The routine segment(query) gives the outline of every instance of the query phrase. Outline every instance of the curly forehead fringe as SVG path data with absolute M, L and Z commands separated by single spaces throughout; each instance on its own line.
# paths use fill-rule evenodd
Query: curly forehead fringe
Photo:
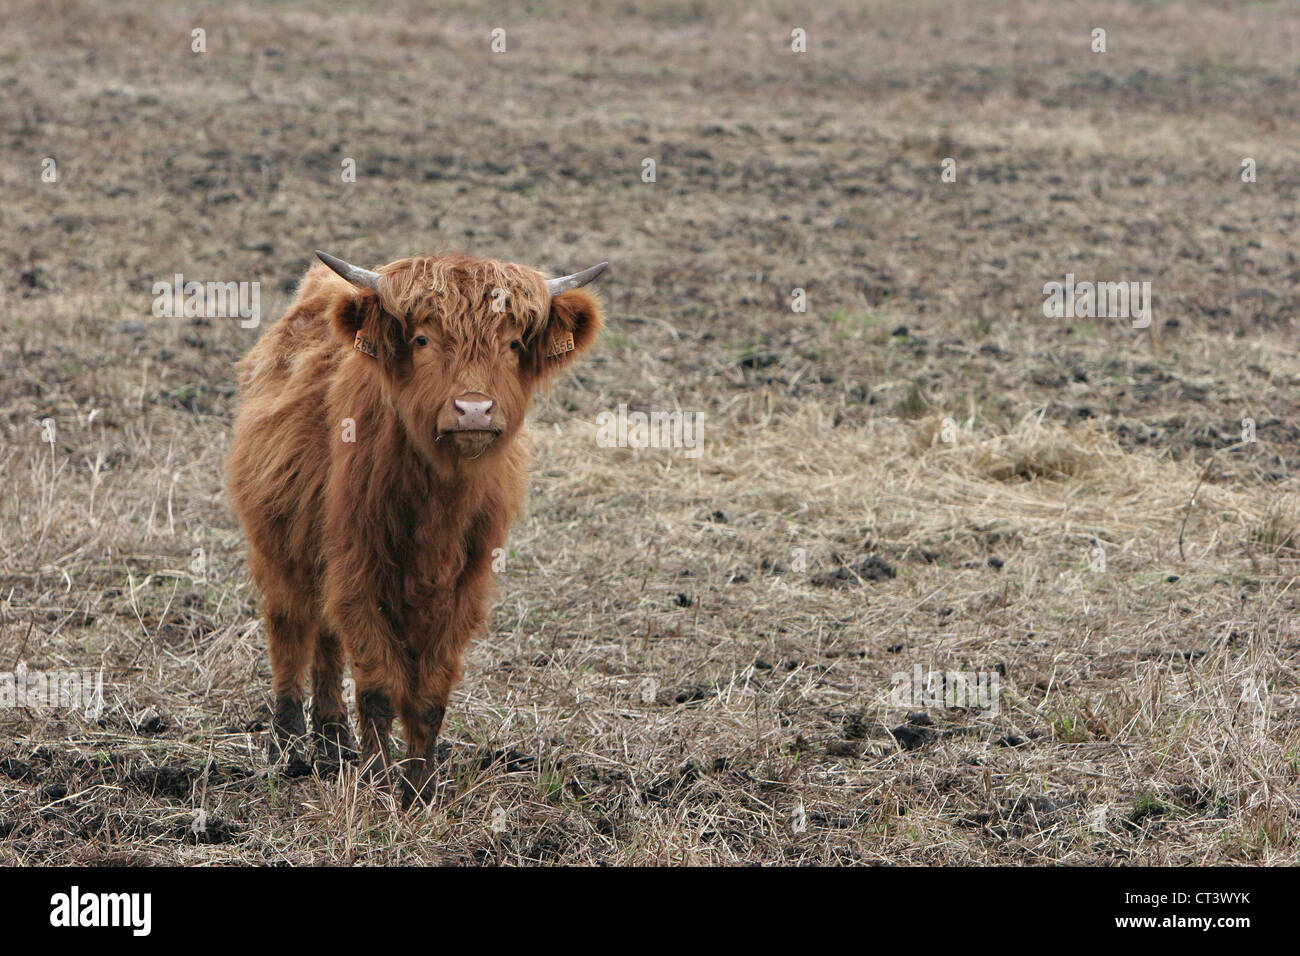
M 516 264 L 451 255 L 434 258 L 411 258 L 399 260 L 381 268 L 384 310 L 411 323 L 418 323 L 435 316 L 443 329 L 452 335 L 468 337 L 481 328 L 484 312 L 492 308 L 494 289 L 504 289 L 507 295 L 506 313 L 524 325 L 525 334 L 530 337 L 543 327 L 550 307 L 550 298 L 543 278 L 536 270 Z

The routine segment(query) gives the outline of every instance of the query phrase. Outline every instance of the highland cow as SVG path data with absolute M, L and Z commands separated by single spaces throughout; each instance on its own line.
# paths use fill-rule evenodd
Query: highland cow
M 527 475 L 526 413 L 533 390 L 589 348 L 604 324 L 600 303 L 584 286 L 608 264 L 550 281 L 528 266 L 457 256 L 408 258 L 368 271 L 319 252 L 287 313 L 269 328 L 238 366 L 242 401 L 227 466 L 229 495 L 248 535 L 250 572 L 259 590 L 273 673 L 272 758 L 304 759 L 306 742 L 330 762 L 355 754 L 342 693 L 344 651 L 350 657 L 356 692 L 364 774 L 392 774 L 388 742 L 394 716 L 403 722 L 408 755 L 398 779 L 405 805 L 428 794 L 435 748 L 451 691 L 463 674 L 463 654 L 486 617 L 494 558 L 523 502 Z M 304 691 L 311 670 L 311 736 L 305 722 Z

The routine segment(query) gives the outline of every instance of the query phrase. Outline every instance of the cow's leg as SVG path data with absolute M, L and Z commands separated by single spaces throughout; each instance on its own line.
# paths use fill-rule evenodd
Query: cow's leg
M 368 780 L 377 779 L 386 780 L 390 762 L 389 738 L 395 713 L 391 691 L 384 683 L 367 679 L 365 675 L 357 676 L 357 699 L 361 745 L 362 778 Z
M 408 807 L 417 800 L 425 804 L 431 799 L 436 782 L 434 775 L 437 744 L 451 691 L 460 678 L 459 644 L 447 641 L 432 643 L 417 667 L 417 678 L 403 710 L 407 748 L 402 790 L 403 806 Z
M 336 634 L 323 625 L 317 633 L 313 669 L 313 688 L 311 718 L 312 733 L 318 756 L 327 763 L 336 764 L 356 756 L 356 744 L 349 729 L 346 709 L 342 694 L 343 650 Z
M 333 633 L 341 635 L 352 663 L 359 722 L 358 731 L 361 753 L 362 780 L 388 780 L 390 763 L 389 741 L 394 715 L 404 702 L 410 664 L 393 635 L 391 624 L 382 612 L 382 606 L 370 599 L 351 599 L 343 586 L 351 581 L 327 581 L 326 592 L 334 597 L 326 603 L 325 611 Z
M 433 771 L 436 759 L 436 747 L 446 711 L 445 699 L 427 702 L 402 717 L 406 726 L 407 756 L 402 782 L 402 806 L 409 807 L 417 801 L 425 804 L 431 799 L 436 782 Z
M 315 631 L 312 623 L 287 609 L 268 607 L 265 622 L 273 674 L 274 708 L 272 718 L 272 734 L 269 746 L 270 759 L 274 762 L 283 758 L 292 770 L 300 770 L 305 763 L 305 744 L 306 730 L 303 703 L 304 685 L 315 642 Z

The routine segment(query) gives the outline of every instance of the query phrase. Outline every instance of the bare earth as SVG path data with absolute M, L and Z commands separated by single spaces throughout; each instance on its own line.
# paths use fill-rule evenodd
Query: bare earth
M 514 12 L 350 12 L 344 4 L 188 4 L 1 3 L 0 462 L 0 671 L 103 671 L 103 714 L 45 708 L 0 709 L 0 863 L 1300 864 L 1300 587 L 1300 358 L 1295 351 L 1300 282 L 1300 18 L 1293 2 L 968 2 L 587 4 L 578 29 L 567 2 L 518 3 Z M 530 513 L 514 531 L 494 614 L 449 710 L 436 805 L 405 815 L 346 771 L 290 777 L 266 764 L 270 670 L 239 534 L 220 487 L 234 400 L 233 364 L 259 334 L 233 318 L 156 318 L 152 285 L 172 278 L 260 283 L 262 328 L 282 311 L 316 247 L 367 266 L 449 248 L 568 273 L 603 259 L 610 330 L 595 353 L 537 405 Z M 1043 283 L 1076 279 L 1152 282 L 1153 320 L 1045 318 Z M 601 447 L 595 416 L 618 408 L 704 413 L 702 451 Z M 997 710 L 891 701 L 891 680 L 918 667 L 999 675 Z M 807 53 L 791 52 L 792 29 L 806 30 Z

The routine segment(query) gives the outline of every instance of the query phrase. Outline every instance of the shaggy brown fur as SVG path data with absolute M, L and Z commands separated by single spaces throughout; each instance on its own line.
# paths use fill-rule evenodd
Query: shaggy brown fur
M 341 691 L 345 649 L 352 663 L 367 771 L 388 766 L 388 737 L 394 715 L 404 722 L 409 763 L 403 778 L 407 803 L 424 790 L 450 691 L 462 676 L 462 653 L 486 617 L 494 550 L 504 546 L 507 529 L 524 501 L 527 461 L 524 419 L 532 391 L 589 347 L 604 324 L 597 297 L 580 288 L 549 298 L 543 275 L 525 266 L 458 256 L 403 259 L 381 268 L 380 293 L 354 287 L 319 263 L 308 271 L 288 312 L 269 328 L 239 365 L 242 401 L 227 466 L 229 495 L 248 535 L 250 572 L 262 593 L 276 698 L 272 752 L 300 756 L 295 738 L 304 734 L 303 688 L 312 669 L 312 734 L 331 760 L 353 747 Z M 492 401 L 493 432 L 456 430 L 457 400 L 466 396 Z M 375 346 L 373 357 L 353 346 L 359 334 Z

